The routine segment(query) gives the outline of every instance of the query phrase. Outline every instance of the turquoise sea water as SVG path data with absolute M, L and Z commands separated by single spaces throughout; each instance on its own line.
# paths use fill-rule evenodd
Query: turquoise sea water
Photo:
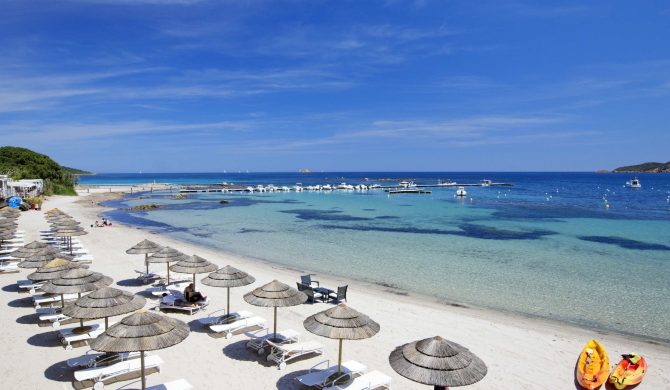
M 433 184 L 440 178 L 472 183 L 484 178 L 513 183 L 513 187 L 468 187 L 465 201 L 454 197 L 455 188 L 433 188 L 430 195 L 390 195 L 380 191 L 229 194 L 213 193 L 189 194 L 189 199 L 172 199 L 169 193 L 145 193 L 109 203 L 120 209 L 155 202 L 169 207 L 149 212 L 111 211 L 109 218 L 236 253 L 313 271 L 347 276 L 460 302 L 670 340 L 670 175 L 641 175 L 642 190 L 622 188 L 629 175 L 602 175 L 582 173 L 333 173 L 307 175 L 285 174 L 190 174 L 136 175 L 98 176 L 82 180 L 94 184 L 130 182 L 213 183 L 224 181 L 246 184 L 269 184 L 282 185 L 347 182 L 351 184 L 371 183 L 380 178 L 416 178 L 417 183 Z

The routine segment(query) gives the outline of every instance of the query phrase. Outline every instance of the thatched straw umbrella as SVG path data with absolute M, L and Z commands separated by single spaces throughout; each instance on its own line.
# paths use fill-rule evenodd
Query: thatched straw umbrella
M 189 256 L 177 250 L 167 246 L 157 252 L 148 257 L 147 261 L 150 263 L 166 263 L 167 273 L 167 284 L 170 285 L 170 262 L 178 262 L 187 259 Z
M 57 279 L 70 270 L 81 267 L 78 263 L 70 261 L 66 259 L 57 258 L 46 263 L 46 264 L 27 276 L 28 279 L 34 282 L 39 282 Z
M 175 345 L 183 341 L 189 334 L 189 328 L 186 323 L 169 317 L 144 310 L 141 310 L 125 318 L 118 323 L 113 325 L 91 343 L 91 348 L 95 351 L 117 353 L 139 351 L 141 360 L 142 390 L 146 389 L 144 355 L 145 351 L 164 349 Z
M 449 387 L 466 386 L 480 381 L 487 373 L 487 368 L 484 362 L 466 348 L 456 343 L 444 339 L 439 336 L 438 336 L 402 345 L 398 347 L 390 354 L 389 359 L 390 364 L 397 373 L 413 381 L 428 385 L 433 385 L 435 390 L 445 390 Z
M 342 376 L 341 368 L 342 354 L 342 340 L 357 340 L 370 338 L 379 332 L 381 326 L 366 315 L 349 307 L 345 304 L 338 304 L 337 306 L 315 314 L 304 320 L 303 324 L 305 329 L 316 335 L 339 340 L 338 365 L 337 372 L 330 377 L 336 379 Z
M 244 300 L 248 303 L 256 306 L 265 307 L 274 307 L 274 332 L 273 339 L 276 340 L 277 326 L 277 307 L 286 307 L 295 306 L 304 303 L 307 299 L 307 295 L 304 293 L 276 280 L 260 287 L 244 295 Z
M 193 278 L 194 290 L 196 283 L 196 274 L 207 273 L 217 270 L 218 266 L 199 256 L 193 255 L 170 266 L 171 271 L 179 273 L 192 274 Z
M 43 266 L 48 262 L 57 258 L 62 258 L 68 260 L 72 260 L 72 256 L 62 253 L 59 249 L 49 246 L 38 250 L 33 254 L 25 258 L 17 265 L 21 268 L 39 268 Z
M 145 239 L 127 250 L 126 251 L 127 254 L 145 254 L 145 259 L 146 273 L 149 274 L 149 263 L 148 258 L 149 254 L 155 253 L 164 248 L 160 245 L 149 240 Z
M 62 274 L 60 278 L 51 280 L 42 287 L 43 292 L 61 294 L 61 302 L 64 306 L 63 294 L 70 293 L 77 293 L 79 298 L 81 298 L 81 293 L 89 292 L 97 290 L 101 288 L 109 286 L 112 282 L 112 278 L 105 276 L 100 273 L 94 272 L 90 270 L 81 268 L 76 268 Z M 80 330 L 84 330 L 83 319 L 80 319 Z
M 38 241 L 34 241 L 10 253 L 10 256 L 20 259 L 24 259 L 30 256 L 39 252 L 39 250 L 49 247 L 48 243 Z
M 146 300 L 144 297 L 125 291 L 119 289 L 108 287 L 104 287 L 88 294 L 65 306 L 61 313 L 71 318 L 84 319 L 94 319 L 105 318 L 105 330 L 108 326 L 108 317 L 131 313 L 144 307 Z
M 255 282 L 255 278 L 252 276 L 229 265 L 227 265 L 214 272 L 210 273 L 207 277 L 201 280 L 203 284 L 214 287 L 227 287 L 227 302 L 226 315 L 230 315 L 230 287 L 239 287 L 248 285 Z

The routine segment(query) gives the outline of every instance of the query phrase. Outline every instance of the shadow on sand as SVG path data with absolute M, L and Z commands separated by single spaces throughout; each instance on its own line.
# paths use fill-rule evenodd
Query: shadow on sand
M 309 370 L 299 370 L 297 371 L 289 372 L 280 378 L 277 382 L 277 389 L 282 390 L 286 390 L 299 389 L 306 388 L 294 379 L 302 375 L 309 373 Z
M 21 324 L 30 325 L 34 325 L 38 324 L 39 316 L 37 313 L 31 313 L 33 314 L 29 314 L 21 316 L 16 319 L 16 323 Z
M 59 342 L 55 331 L 54 330 L 36 334 L 32 336 L 27 339 L 28 344 L 33 346 L 44 347 L 60 347 L 61 345 Z
M 17 293 L 19 292 L 18 285 L 14 283 L 13 284 L 9 284 L 3 287 L 2 286 L 2 291 L 7 292 L 12 292 Z
M 241 340 L 232 343 L 224 347 L 223 350 L 224 355 L 234 360 L 241 361 L 252 362 L 256 362 L 262 364 L 267 363 L 264 356 L 260 356 L 252 350 L 246 348 L 246 344 L 249 340 Z
M 16 308 L 25 307 L 33 307 L 33 301 L 31 296 L 26 296 L 28 297 L 20 298 L 16 299 L 9 302 L 8 301 L 8 306 Z
M 66 361 L 62 361 L 54 364 L 50 366 L 45 370 L 44 374 L 46 378 L 53 381 L 62 382 L 71 382 L 74 380 L 73 369 L 67 366 Z
M 145 284 L 140 280 L 136 278 L 130 278 L 128 279 L 120 280 L 116 282 L 117 285 L 123 287 L 141 287 L 149 284 Z

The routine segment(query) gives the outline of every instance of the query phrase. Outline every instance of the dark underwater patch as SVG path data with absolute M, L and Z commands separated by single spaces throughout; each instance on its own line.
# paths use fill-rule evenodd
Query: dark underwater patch
M 258 229 L 245 228 L 241 228 L 238 232 L 239 234 L 254 233 L 266 233 L 271 231 L 262 230 Z
M 372 208 L 365 208 L 361 210 L 365 211 L 376 211 L 376 209 Z
M 294 214 L 298 219 L 305 220 L 328 221 L 364 221 L 371 220 L 371 218 L 357 217 L 345 214 L 338 210 L 323 210 L 301 209 L 294 209 L 290 210 L 282 210 L 279 212 L 290 214 Z
M 612 236 L 578 236 L 579 239 L 585 241 L 615 245 L 625 249 L 644 250 L 662 250 L 666 251 L 670 250 L 670 246 L 660 244 L 648 243 L 644 242 L 620 237 Z
M 119 210 L 114 210 L 103 213 L 105 217 L 113 222 L 118 222 L 139 227 L 159 229 L 166 232 L 189 232 L 188 228 L 175 227 L 171 225 L 146 219 L 140 216 L 148 214 L 145 212 L 130 212 Z
M 556 234 L 553 232 L 544 230 L 522 231 L 516 231 L 500 229 L 485 226 L 469 224 L 458 225 L 461 230 L 427 229 L 408 226 L 396 227 L 390 227 L 366 225 L 347 226 L 331 225 L 320 225 L 321 228 L 328 229 L 332 229 L 366 231 L 372 231 L 402 233 L 427 234 L 452 235 L 491 240 L 535 240 L 547 235 Z
M 374 217 L 374 219 L 385 220 L 395 219 L 399 219 L 401 217 L 389 215 L 384 215 L 380 216 Z

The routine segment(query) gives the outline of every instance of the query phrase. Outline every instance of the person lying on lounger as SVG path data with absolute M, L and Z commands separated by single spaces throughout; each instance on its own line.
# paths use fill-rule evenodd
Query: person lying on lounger
M 184 292 L 184 296 L 187 301 L 192 303 L 196 303 L 202 301 L 206 301 L 207 297 L 202 295 L 200 292 L 195 291 L 195 288 L 193 283 L 191 283 L 185 288 Z
M 160 302 L 162 305 L 173 306 L 195 306 L 195 305 L 185 301 L 172 295 L 168 293 L 164 293 L 161 298 Z

